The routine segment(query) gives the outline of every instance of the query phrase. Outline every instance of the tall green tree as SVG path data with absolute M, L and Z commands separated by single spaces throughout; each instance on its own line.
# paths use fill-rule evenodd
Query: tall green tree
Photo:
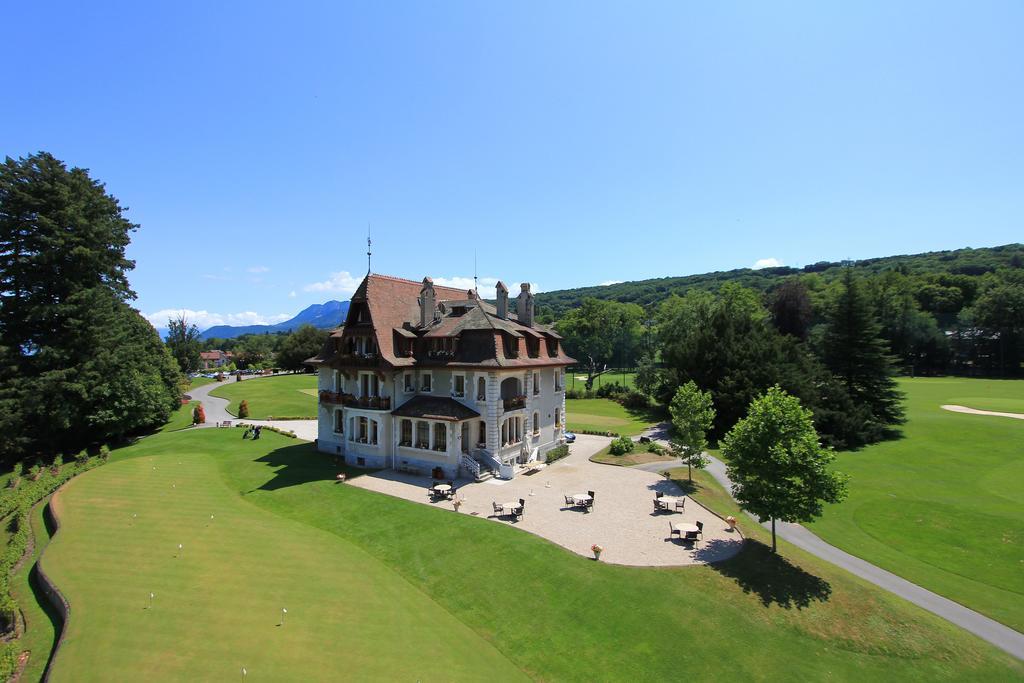
M 587 389 L 591 389 L 594 377 L 610 363 L 616 360 L 624 363 L 632 360 L 640 343 L 643 329 L 644 310 L 639 305 L 622 303 L 586 298 L 579 307 L 571 311 L 557 323 L 556 327 L 564 339 L 566 351 L 586 366 L 588 372 Z
M 813 308 L 807 287 L 797 278 L 786 279 L 771 295 L 770 302 L 771 317 L 775 326 L 781 333 L 791 335 L 801 340 L 805 340 L 808 335 L 813 317 Z
M 166 344 L 171 354 L 176 361 L 181 371 L 186 374 L 195 372 L 200 368 L 201 350 L 200 332 L 195 324 L 191 324 L 183 314 L 176 318 L 168 319 L 168 334 L 166 340 Z
M 741 418 L 752 399 L 777 383 L 802 399 L 813 404 L 816 400 L 820 366 L 794 337 L 781 335 L 772 325 L 757 293 L 733 284 L 727 284 L 716 294 L 691 290 L 683 297 L 671 297 L 659 310 L 658 325 L 661 354 L 668 371 L 661 385 L 666 395 L 655 397 L 664 404 L 669 404 L 678 387 L 691 380 L 700 388 L 712 394 L 715 408 L 714 435 L 721 436 Z
M 283 369 L 295 371 L 305 369 L 304 361 L 318 354 L 321 350 L 328 336 L 329 331 L 319 329 L 309 324 L 303 324 L 284 339 L 277 352 L 277 364 Z
M 870 410 L 869 423 L 864 425 L 863 431 L 872 435 L 868 440 L 875 440 L 903 421 L 902 394 L 898 391 L 894 377 L 894 364 L 871 302 L 861 281 L 850 268 L 844 273 L 837 295 L 831 305 L 820 347 L 821 357 L 828 369 L 840 381 L 855 404 L 868 406 Z
M 748 415 L 736 424 L 723 441 L 722 454 L 727 466 L 727 473 L 733 484 L 731 492 L 741 506 L 758 517 L 760 521 L 771 520 L 772 550 L 776 552 L 776 520 L 788 522 L 807 522 L 821 515 L 824 503 L 838 503 L 846 497 L 847 477 L 828 468 L 835 454 L 820 445 L 810 412 L 801 406 L 800 401 L 776 386 L 771 388 L 751 404 Z
M 89 444 L 105 441 L 164 421 L 179 398 L 178 372 L 155 331 L 127 302 L 134 297 L 126 275 L 134 265 L 124 254 L 135 226 L 124 217 L 121 205 L 81 168 L 68 169 L 50 154 L 41 153 L 16 160 L 8 157 L 0 168 L 0 455 L 5 460 L 77 451 Z
M 994 342 L 995 349 L 993 354 L 1000 376 L 1015 376 L 1020 374 L 1022 349 L 1024 345 L 1024 278 L 1011 276 L 1006 272 L 984 289 L 968 313 L 974 324 L 983 329 Z
M 688 468 L 688 479 L 692 482 L 692 468 L 704 469 L 710 462 L 705 453 L 708 444 L 707 435 L 713 424 L 715 413 L 710 393 L 701 391 L 692 380 L 678 388 L 669 408 L 673 427 L 671 442 L 674 450 L 680 453 Z

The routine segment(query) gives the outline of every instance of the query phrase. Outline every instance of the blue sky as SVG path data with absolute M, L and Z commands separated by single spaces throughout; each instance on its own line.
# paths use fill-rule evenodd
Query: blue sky
M 138 307 L 159 324 L 171 309 L 187 309 L 200 324 L 275 322 L 311 303 L 348 296 L 366 269 L 365 228 L 372 223 L 375 272 L 467 283 L 476 251 L 481 281 L 532 282 L 543 290 L 780 262 L 787 265 L 1021 241 L 1024 229 L 1024 2 L 666 2 L 662 3 L 518 2 L 200 3 L 7 3 L 4 12 L 5 75 L 0 120 L 0 153 L 17 157 L 42 149 L 101 178 L 141 225 L 130 249 Z

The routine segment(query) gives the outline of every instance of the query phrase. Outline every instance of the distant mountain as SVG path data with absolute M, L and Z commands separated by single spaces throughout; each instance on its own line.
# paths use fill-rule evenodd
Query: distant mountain
M 343 322 L 349 307 L 349 301 L 343 302 L 332 300 L 321 304 L 315 304 L 308 307 L 291 319 L 284 322 L 272 325 L 254 325 L 238 326 L 220 325 L 211 327 L 201 333 L 201 339 L 218 338 L 233 338 L 246 334 L 260 334 L 267 333 L 288 332 L 304 324 L 309 324 L 322 329 L 330 329 L 338 326 Z

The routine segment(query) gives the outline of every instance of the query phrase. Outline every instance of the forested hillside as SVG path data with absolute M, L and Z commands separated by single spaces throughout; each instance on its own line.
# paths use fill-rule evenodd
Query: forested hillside
M 538 314 L 554 320 L 577 306 L 587 297 L 648 306 L 659 303 L 673 293 L 681 295 L 692 288 L 715 291 L 729 281 L 762 292 L 771 290 L 784 280 L 793 276 L 805 276 L 809 287 L 813 290 L 812 283 L 821 285 L 834 281 L 846 265 L 851 265 L 857 274 L 870 276 L 893 270 L 912 277 L 917 298 L 923 309 L 948 318 L 951 313 L 954 320 L 961 307 L 969 304 L 977 289 L 974 279 L 1002 268 L 1021 268 L 1024 264 L 1024 244 L 1017 243 L 990 248 L 965 249 L 873 258 L 846 263 L 824 261 L 798 268 L 782 267 L 753 270 L 748 268 L 678 277 L 670 277 L 545 292 L 536 296 Z

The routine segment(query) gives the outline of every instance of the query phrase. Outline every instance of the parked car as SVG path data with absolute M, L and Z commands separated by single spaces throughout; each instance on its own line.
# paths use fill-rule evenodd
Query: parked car
M 565 432 L 564 436 L 566 443 L 574 443 L 576 439 L 576 435 L 574 433 L 570 432 Z

